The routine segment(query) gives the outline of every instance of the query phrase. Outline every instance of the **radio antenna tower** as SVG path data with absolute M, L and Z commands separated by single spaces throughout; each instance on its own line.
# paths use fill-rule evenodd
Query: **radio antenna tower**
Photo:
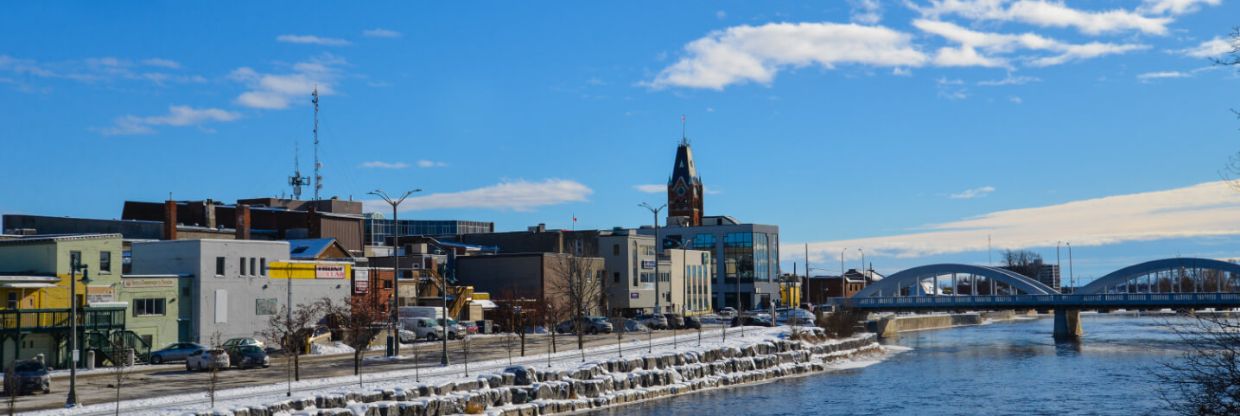
M 314 108 L 314 125 L 313 129 L 314 147 L 314 200 L 320 200 L 320 192 L 322 188 L 322 176 L 320 172 L 322 164 L 319 159 L 318 117 L 319 105 L 319 97 L 316 85 L 312 93 L 312 101 Z
M 292 187 L 292 200 L 300 200 L 302 186 L 309 184 L 309 178 L 301 175 L 299 164 L 299 145 L 295 140 L 295 148 L 294 161 L 295 169 L 293 175 L 288 178 L 288 182 Z

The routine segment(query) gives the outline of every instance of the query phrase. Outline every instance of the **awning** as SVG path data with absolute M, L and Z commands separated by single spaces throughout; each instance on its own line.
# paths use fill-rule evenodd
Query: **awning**
M 484 309 L 492 309 L 499 308 L 497 304 L 490 300 L 473 300 L 470 304 L 479 305 Z
M 0 283 L 0 288 L 23 289 L 31 289 L 46 288 L 55 287 L 55 284 L 45 283 L 18 283 Z

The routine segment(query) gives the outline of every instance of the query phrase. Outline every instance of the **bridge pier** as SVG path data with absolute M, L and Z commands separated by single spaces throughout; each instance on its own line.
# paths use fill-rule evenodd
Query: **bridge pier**
M 1054 333 L 1053 335 L 1056 340 L 1072 340 L 1079 339 L 1084 334 L 1080 319 L 1080 309 L 1058 308 L 1054 308 Z

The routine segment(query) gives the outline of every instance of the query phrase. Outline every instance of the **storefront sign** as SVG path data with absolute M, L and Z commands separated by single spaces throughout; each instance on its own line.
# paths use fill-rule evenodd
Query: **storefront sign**
M 316 278 L 321 279 L 346 279 L 345 265 L 325 265 L 321 264 L 316 266 Z
M 630 299 L 639 299 L 639 292 L 630 292 Z
M 129 289 L 156 288 L 171 287 L 175 287 L 178 279 L 172 278 L 126 278 L 122 280 L 122 287 Z
M 641 263 L 642 269 L 654 269 L 655 267 L 655 261 L 651 260 L 642 260 Z
M 87 291 L 87 303 L 96 303 L 113 302 L 115 298 L 114 293 L 114 289 L 110 286 L 88 286 Z
M 354 294 L 367 294 L 369 283 L 368 270 L 359 268 L 354 268 Z

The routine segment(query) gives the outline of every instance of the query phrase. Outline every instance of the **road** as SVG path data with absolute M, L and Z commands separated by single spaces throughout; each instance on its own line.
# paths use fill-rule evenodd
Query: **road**
M 189 393 L 202 392 L 209 381 L 210 372 L 186 372 L 183 363 L 158 366 L 141 366 L 127 373 L 124 379 L 121 400 L 127 400 Z M 413 368 L 412 348 L 417 348 L 417 365 L 428 369 L 437 367 L 441 361 L 442 342 L 420 342 L 414 345 L 403 344 L 401 350 L 402 360 L 374 360 L 364 363 L 363 374 Z M 273 357 L 271 367 L 242 370 L 231 369 L 219 372 L 217 388 L 221 390 L 233 388 L 264 385 L 287 380 L 287 368 L 283 357 Z M 302 356 L 300 366 L 302 380 L 353 375 L 352 353 L 323 356 Z M 115 372 L 96 372 L 88 375 L 79 375 L 77 383 L 78 401 L 83 404 L 95 404 L 116 401 Z M 469 360 L 476 361 L 504 359 L 509 356 L 509 341 L 514 359 L 520 357 L 520 337 L 484 336 L 471 338 L 469 345 Z M 53 380 L 51 394 L 40 394 L 18 397 L 16 405 L 17 412 L 63 408 L 68 388 L 68 378 L 58 377 Z M 550 346 L 551 336 L 531 335 L 526 338 L 526 356 L 546 355 Z M 586 348 L 616 344 L 618 336 L 604 334 L 585 336 Z M 577 350 L 576 337 L 571 335 L 559 335 L 555 337 L 556 352 Z M 461 363 L 465 357 L 464 344 L 459 341 L 449 341 L 449 357 L 452 363 Z M 697 330 L 677 330 L 679 340 L 687 343 L 696 342 Z M 672 337 L 672 331 L 655 331 L 652 339 L 657 341 Z M 647 335 L 624 334 L 627 346 L 635 338 L 646 340 Z M 381 357 L 382 351 L 367 352 L 367 357 Z

